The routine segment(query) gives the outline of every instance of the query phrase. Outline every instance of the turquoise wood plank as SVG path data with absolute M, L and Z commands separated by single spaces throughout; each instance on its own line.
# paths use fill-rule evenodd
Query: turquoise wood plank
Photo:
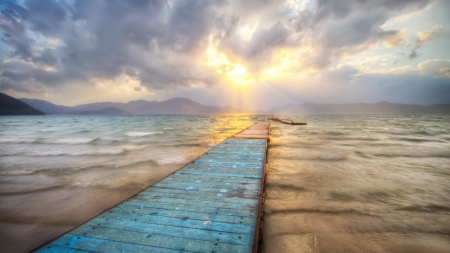
M 181 227 L 197 229 L 216 231 L 221 232 L 238 233 L 251 234 L 253 233 L 251 225 L 241 224 L 236 224 L 213 221 L 192 219 L 192 217 L 180 218 L 167 217 L 161 216 L 143 215 L 139 215 L 135 213 L 124 216 L 123 213 L 118 213 L 115 212 L 111 213 L 104 214 L 95 219 L 100 220 L 105 219 L 110 222 L 114 222 L 117 220 L 128 222 L 128 221 L 133 222 L 150 223 L 158 225 L 174 226 Z
M 162 253 L 179 253 L 180 250 L 169 249 L 165 248 L 151 247 L 152 246 L 138 244 L 98 238 L 94 238 L 83 236 L 68 234 L 66 234 L 54 241 L 50 246 L 59 246 L 65 248 L 84 250 L 92 252 L 97 252 L 120 253 L 126 252 L 145 253 L 149 252 Z M 45 247 L 36 252 L 47 252 Z M 182 252 L 188 252 L 187 250 Z
M 46 252 L 53 253 L 62 253 L 60 252 L 69 253 L 92 253 L 96 251 L 79 250 L 70 248 L 68 248 L 55 245 L 50 245 L 45 247 L 46 251 Z
M 142 201 L 133 201 L 129 200 L 131 201 L 123 202 L 121 205 L 133 206 L 138 207 L 158 208 L 159 207 L 170 210 L 184 210 L 194 212 L 201 212 L 214 214 L 231 215 L 244 216 L 248 216 L 252 217 L 256 215 L 255 210 L 237 210 L 225 208 L 211 207 L 206 206 L 200 207 L 197 205 L 181 204 L 175 205 L 171 203 L 158 202 Z
M 176 173 L 185 174 L 197 175 L 199 176 L 207 174 L 207 175 L 214 176 L 225 176 L 246 178 L 250 178 L 261 179 L 262 177 L 261 175 L 243 174 L 245 175 L 239 174 L 233 174 L 225 172 L 219 173 L 218 173 L 211 171 L 201 172 L 203 171 L 194 171 L 190 170 L 192 171 L 186 171 L 178 172 Z
M 160 188 L 152 187 L 151 190 L 150 190 L 140 193 L 140 195 L 145 195 L 155 193 L 165 193 L 182 194 L 188 196 L 202 196 L 206 193 L 199 191 L 195 191 L 182 189 L 178 189 Z M 223 194 L 224 199 L 225 197 L 225 202 L 230 199 L 253 199 L 258 200 L 259 198 L 259 194 L 247 194 L 245 193 L 238 196 L 236 196 L 232 194 L 226 193 L 228 194 Z
M 243 252 L 252 252 L 256 222 L 266 150 L 266 140 L 227 139 L 182 169 L 113 208 L 42 248 L 37 252 L 98 252 Z
M 168 239 L 173 239 L 174 236 L 187 239 L 201 239 L 201 241 L 215 242 L 219 241 L 224 243 L 248 246 L 253 243 L 250 241 L 253 239 L 251 234 L 238 233 L 234 233 L 204 230 L 182 227 L 152 224 L 139 222 L 130 222 L 118 220 L 113 220 L 109 221 L 104 219 L 97 219 L 95 226 L 91 225 L 82 226 L 69 233 L 80 236 L 96 237 L 105 230 L 116 230 L 116 233 L 126 233 L 133 232 L 142 233 L 154 239 L 164 236 Z M 109 239 L 106 237 L 100 237 L 104 239 Z M 158 236 L 160 237 L 152 237 L 154 236 Z
M 133 244 L 141 246 L 146 246 L 150 248 L 147 252 L 153 252 L 151 248 L 156 249 L 171 249 L 176 251 L 200 252 L 244 252 L 248 252 L 249 245 L 230 244 L 218 241 L 215 242 L 211 241 L 190 239 L 190 238 L 179 237 L 175 235 L 171 236 L 143 233 L 131 231 L 119 231 L 115 229 L 103 228 L 101 229 L 91 229 L 89 237 L 80 235 L 80 239 L 87 238 L 108 240 L 120 243 Z M 131 248 L 128 252 L 133 252 L 133 249 Z
M 254 218 L 246 216 L 237 216 L 217 214 L 206 213 L 200 212 L 195 212 L 174 210 L 170 210 L 159 208 L 137 207 L 133 206 L 119 205 L 112 209 L 113 212 L 128 214 L 129 213 L 134 213 L 144 215 L 162 216 L 169 217 L 173 217 L 185 219 L 199 219 L 222 222 L 228 223 L 245 224 L 249 225 L 254 224 Z
M 194 194 L 187 193 L 193 191 L 180 191 L 174 192 L 174 189 L 163 189 L 168 192 L 158 191 L 150 191 L 139 194 L 137 198 L 157 201 L 162 198 L 178 199 L 189 200 L 199 200 L 213 202 L 217 203 L 217 202 L 238 204 L 253 205 L 257 205 L 260 200 L 253 198 L 248 198 L 228 197 L 223 195 L 219 197 L 207 195 L 202 192 Z M 185 193 L 180 196 L 179 193 Z

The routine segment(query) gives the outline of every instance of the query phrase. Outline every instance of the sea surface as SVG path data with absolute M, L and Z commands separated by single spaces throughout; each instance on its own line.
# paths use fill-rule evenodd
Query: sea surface
M 450 116 L 392 115 L 285 115 L 280 117 L 309 123 L 306 127 L 272 123 L 271 140 L 269 147 L 263 239 L 263 252 L 450 252 Z M 257 121 L 264 121 L 268 116 L 236 115 L 173 115 L 169 116 L 30 116 L 0 117 L 0 252 L 26 252 L 78 225 L 173 172 L 225 139 Z
M 310 115 L 289 118 L 309 123 L 306 127 L 296 127 L 288 125 L 273 124 L 269 149 L 269 171 L 267 176 L 263 244 L 265 252 L 432 252 L 450 252 L 450 116 L 390 115 Z

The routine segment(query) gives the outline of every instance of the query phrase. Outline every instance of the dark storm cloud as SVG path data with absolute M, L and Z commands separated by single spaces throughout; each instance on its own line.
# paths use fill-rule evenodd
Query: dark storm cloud
M 57 73 L 50 72 L 47 76 L 38 71 L 20 73 L 15 70 L 18 74 L 30 77 L 18 79 L 7 73 L 2 74 L 2 83 L 9 83 L 8 88 L 14 87 L 13 83 L 17 83 L 18 88 L 23 80 L 35 80 L 45 85 L 54 85 L 57 79 L 62 86 L 70 80 L 88 80 L 92 78 L 101 78 L 110 79 L 120 75 L 132 73 L 146 87 L 161 89 L 168 86 L 177 86 L 200 82 L 211 85 L 215 80 L 199 67 L 189 68 L 192 64 L 188 58 L 195 58 L 201 41 L 207 42 L 207 38 L 213 28 L 216 9 L 225 3 L 221 1 L 176 1 L 172 3 L 165 1 L 79 1 L 27 0 L 22 7 L 13 2 L 9 2 L 3 7 L 0 25 L 3 31 L 2 41 L 10 46 L 9 56 L 27 61 L 39 67 L 39 64 L 53 66 Z M 47 39 L 58 39 L 61 44 L 41 50 L 36 50 L 37 47 L 48 46 L 46 42 L 32 40 L 27 34 L 28 30 L 43 36 Z M 0 89 L 6 89 L 3 84 Z M 179 57 L 173 55 L 177 53 Z

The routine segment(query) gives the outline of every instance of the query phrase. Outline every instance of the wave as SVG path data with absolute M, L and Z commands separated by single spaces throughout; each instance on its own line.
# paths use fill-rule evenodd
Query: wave
M 186 163 L 187 162 L 187 158 L 183 156 L 177 156 L 173 157 L 168 157 L 160 159 L 156 161 L 158 165 L 181 165 Z
M 299 161 L 303 160 L 310 161 L 315 161 L 319 160 L 326 161 L 338 161 L 345 160 L 348 158 L 345 156 L 333 154 L 323 154 L 318 156 L 317 155 L 305 156 L 291 155 L 293 156 L 279 155 L 275 155 L 277 156 L 272 159 L 281 160 L 290 160 L 294 161 L 298 160 Z
M 162 134 L 165 132 L 128 132 L 124 134 L 131 137 L 140 137 L 149 135 Z
M 392 130 L 387 130 L 377 131 L 377 133 L 391 134 L 394 135 L 413 135 L 430 136 L 434 136 L 444 134 L 448 134 L 448 132 L 442 131 L 410 131 L 406 130 L 390 129 Z
M 0 138 L 0 143 L 32 143 L 36 141 L 36 139 L 24 138 L 12 138 L 6 137 L 8 138 Z
M 441 211 L 446 212 L 450 212 L 450 207 L 439 205 L 432 204 L 429 204 L 425 205 L 411 205 L 395 209 L 398 210 L 402 211 L 419 212 L 436 212 Z
M 116 162 L 112 164 L 97 164 L 85 166 L 76 167 L 76 166 L 56 168 L 28 168 L 22 169 L 18 168 L 10 169 L 6 169 L 0 170 L 0 176 L 11 176 L 26 175 L 30 175 L 38 173 L 42 173 L 56 175 L 68 174 L 79 171 L 94 169 L 99 169 L 103 168 L 108 169 L 112 169 L 125 167 L 139 165 L 144 165 L 155 166 L 159 164 L 153 159 L 148 160 L 132 161 L 126 162 L 122 161 L 120 162 Z
M 63 139 L 45 140 L 41 141 L 41 142 L 53 144 L 86 144 L 91 143 L 99 139 L 97 138 L 61 138 Z
M 359 156 L 361 157 L 368 158 L 378 157 L 387 158 L 398 158 L 402 157 L 409 158 L 450 158 L 450 153 L 448 152 L 427 153 L 367 153 L 359 151 L 355 151 L 354 153 Z
M 340 132 L 328 132 L 325 134 L 333 136 L 340 136 L 347 135 L 347 134 Z
M 265 210 L 265 214 L 271 215 L 282 214 L 288 214 L 309 213 L 314 213 L 332 215 L 346 214 L 350 214 L 366 216 L 375 216 L 371 214 L 363 212 L 353 209 L 338 209 L 306 208 L 294 208 L 296 209 L 275 210 Z
M 435 142 L 439 142 L 441 143 L 445 141 L 433 140 L 425 139 L 409 138 L 398 138 L 400 139 L 396 139 L 400 141 L 404 141 L 416 143 Z
M 344 160 L 347 158 L 344 156 L 342 156 L 334 154 L 323 154 L 319 156 L 320 161 L 321 160 L 330 161 L 335 161 Z
M 125 152 L 125 150 L 121 148 L 109 148 L 105 149 L 97 149 L 93 150 L 93 149 L 71 150 L 58 149 L 44 150 L 35 151 L 27 153 L 23 153 L 9 154 L 10 155 L 23 155 L 35 157 L 40 156 L 85 156 L 106 155 L 117 155 L 121 154 Z

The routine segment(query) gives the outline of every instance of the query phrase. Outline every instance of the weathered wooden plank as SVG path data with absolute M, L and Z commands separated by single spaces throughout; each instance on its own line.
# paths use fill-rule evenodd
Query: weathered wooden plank
M 181 251 L 177 250 L 164 248 L 152 247 L 151 246 L 134 243 L 123 242 L 98 238 L 94 238 L 78 235 L 66 234 L 61 237 L 54 241 L 53 241 L 51 245 L 59 246 L 64 248 L 77 249 L 83 250 L 91 252 L 100 252 L 117 253 L 130 252 L 145 253 L 149 252 L 166 253 L 178 253 Z M 36 252 L 48 252 L 45 247 Z
M 202 212 L 216 214 L 229 215 L 248 216 L 252 217 L 256 215 L 256 210 L 240 209 L 234 209 L 214 207 L 204 206 L 200 206 L 192 204 L 184 204 L 178 203 L 177 205 L 171 204 L 173 203 L 158 202 L 140 201 L 131 199 L 128 201 L 120 203 L 123 205 L 133 206 L 140 207 L 149 207 L 156 208 L 161 207 L 165 209 L 174 210 L 184 210 L 194 212 Z
M 260 199 L 239 198 L 235 196 L 231 197 L 224 195 L 219 196 L 215 195 L 212 196 L 201 192 L 201 194 L 186 194 L 174 193 L 159 191 L 149 191 L 147 192 L 143 192 L 139 194 L 136 198 L 144 200 L 149 200 L 158 201 L 165 198 L 177 200 L 177 199 L 188 200 L 194 200 L 192 201 L 198 200 L 216 203 L 218 202 L 242 205 L 257 205 Z M 173 189 L 171 189 L 164 189 L 169 191 Z M 187 190 L 182 192 L 188 192 Z
M 241 190 L 244 189 L 250 191 L 248 192 L 258 190 L 255 184 L 245 183 L 240 183 L 218 182 L 210 182 L 206 180 L 196 183 L 195 178 L 191 178 L 192 182 L 179 182 L 173 183 L 170 181 L 161 181 L 153 186 L 158 187 L 163 187 L 168 188 L 175 187 L 180 188 L 178 187 L 184 188 L 187 190 L 192 189 L 193 187 L 197 188 L 201 188 L 216 189 L 217 192 L 226 192 L 230 190 L 237 189 Z
M 139 193 L 145 195 L 148 193 L 158 193 L 156 192 L 167 193 L 180 194 L 190 196 L 202 196 L 206 193 L 205 192 L 199 191 L 195 191 L 182 189 L 178 189 L 160 188 L 153 187 L 147 191 Z M 251 194 L 244 193 L 244 194 L 235 195 L 231 194 L 229 192 L 225 194 L 222 195 L 228 200 L 229 199 L 251 199 L 255 200 L 259 199 L 259 193 Z
M 62 253 L 60 252 L 69 253 L 92 253 L 96 251 L 79 250 L 71 248 L 64 247 L 55 245 L 49 245 L 45 247 L 44 246 L 45 252 L 52 253 Z
M 235 233 L 240 233 L 249 234 L 253 233 L 251 225 L 238 223 L 229 223 L 206 220 L 207 219 L 193 219 L 187 214 L 182 218 L 174 217 L 170 217 L 147 215 L 141 215 L 134 213 L 130 213 L 124 216 L 123 213 L 115 212 L 107 213 L 99 216 L 94 220 L 98 221 L 103 219 L 109 221 L 113 222 L 116 220 L 127 222 L 132 222 L 149 223 L 158 225 L 162 225 L 197 229 L 213 231 Z
M 180 171 L 175 174 L 179 174 L 178 173 L 184 174 L 188 174 L 199 175 L 199 176 L 207 174 L 207 175 L 216 176 L 236 177 L 248 178 L 261 179 L 262 177 L 262 175 L 243 174 L 235 174 L 223 172 L 221 173 L 217 173 L 213 171 L 196 171 L 189 170 L 185 171 Z
M 250 194 L 259 194 L 260 189 L 256 189 L 250 186 L 243 185 L 239 186 L 231 186 L 215 188 L 206 187 L 202 187 L 198 185 L 186 184 L 177 185 L 173 184 L 167 184 L 159 183 L 153 186 L 154 187 L 161 188 L 180 189 L 196 191 L 214 192 L 218 196 L 224 195 L 222 194 L 226 193 L 230 193 L 237 194 L 243 193 Z
M 92 226 L 90 230 L 87 226 L 86 228 L 80 228 L 73 231 L 74 235 L 80 236 L 80 238 L 93 238 L 107 240 L 124 243 L 132 243 L 138 245 L 149 246 L 149 247 L 192 252 L 244 252 L 252 245 L 244 244 L 235 244 L 223 242 L 218 238 L 212 237 L 211 234 L 205 234 L 199 239 L 188 238 L 177 235 L 179 234 L 168 235 L 164 235 L 152 233 L 145 233 L 128 230 L 123 230 L 114 228 L 98 227 L 96 228 Z M 239 239 L 239 235 L 235 235 L 235 237 Z
M 230 214 L 237 213 L 240 215 L 248 215 L 257 211 L 257 207 L 249 205 L 229 204 L 223 204 L 217 203 L 216 205 L 206 202 L 183 200 L 176 201 L 172 200 L 162 201 L 150 201 L 143 199 L 136 198 L 132 198 L 122 203 L 127 205 L 144 206 L 151 206 L 153 207 L 157 205 L 166 206 L 171 206 L 178 210 L 185 208 L 189 209 L 191 211 L 200 211 L 207 208 L 211 208 L 216 209 L 216 212 L 226 214 Z
M 112 230 L 116 230 L 116 233 L 120 233 L 137 232 L 147 234 L 166 236 L 172 237 L 174 236 L 183 238 L 204 240 L 212 242 L 216 242 L 219 241 L 232 244 L 241 245 L 251 245 L 251 238 L 252 234 L 238 233 L 233 233 L 221 231 L 198 229 L 187 227 L 183 227 L 140 222 L 136 221 L 132 221 L 112 219 L 106 219 L 97 217 L 90 223 L 84 226 L 79 227 L 71 232 L 73 234 L 91 237 L 95 237 L 92 233 L 99 233 L 96 231 L 101 231 L 105 229 Z M 109 239 L 108 237 L 103 239 Z
M 219 177 L 217 176 L 210 176 L 206 174 L 199 177 L 200 176 L 195 176 L 194 179 L 195 179 L 194 183 L 201 183 L 201 181 L 205 180 L 209 182 L 215 182 L 236 183 L 240 183 L 255 184 L 259 185 L 260 184 L 260 180 L 259 179 L 247 178 L 236 177 L 224 176 Z M 194 176 L 190 175 L 179 173 L 180 174 L 175 174 L 159 182 L 187 182 L 187 181 L 192 179 L 193 177 Z
M 200 212 L 195 212 L 183 210 L 171 210 L 159 208 L 145 207 L 141 207 L 122 205 L 118 205 L 109 211 L 124 213 L 126 214 L 130 213 L 134 213 L 138 214 L 158 216 L 173 217 L 185 219 L 187 217 L 193 219 L 201 219 L 220 222 L 228 223 L 245 224 L 249 225 L 254 224 L 254 217 L 245 216 L 225 215 Z
M 200 164 L 190 165 L 184 169 L 175 173 L 182 173 L 186 171 L 214 171 L 220 173 L 224 173 L 226 172 L 230 174 L 249 174 L 255 176 L 261 175 L 262 173 L 262 165 L 249 166 L 231 165 L 226 166 L 222 166 L 215 164 L 207 164 L 203 163 L 205 164 Z

